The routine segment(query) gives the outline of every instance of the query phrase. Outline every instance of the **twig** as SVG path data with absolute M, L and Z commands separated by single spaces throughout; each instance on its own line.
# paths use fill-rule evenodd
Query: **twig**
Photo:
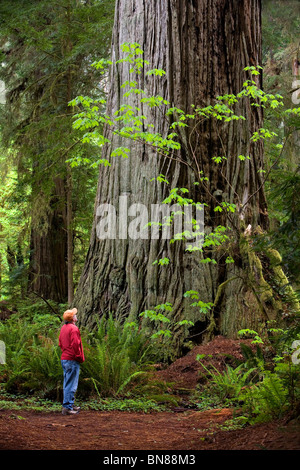
M 271 172 L 274 167 L 278 162 L 281 157 L 285 146 L 290 136 L 290 134 L 289 133 L 285 140 L 280 152 L 278 156 L 270 167 L 260 185 L 255 192 L 251 194 L 243 205 L 241 209 L 241 212 L 249 202 L 261 189 L 263 187 Z
M 56 311 L 46 299 L 39 294 L 33 291 L 31 292 L 36 295 L 38 297 L 42 299 L 53 312 L 54 313 L 60 317 L 60 316 L 59 312 Z

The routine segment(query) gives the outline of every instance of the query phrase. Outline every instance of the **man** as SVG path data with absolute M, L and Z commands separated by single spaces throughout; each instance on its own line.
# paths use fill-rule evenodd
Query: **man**
M 71 415 L 79 412 L 80 407 L 74 407 L 75 394 L 78 384 L 80 369 L 80 363 L 85 361 L 80 332 L 76 325 L 77 317 L 77 309 L 73 308 L 64 312 L 63 317 L 65 322 L 61 329 L 59 339 L 59 345 L 62 351 L 61 360 L 64 375 L 63 388 L 63 404 L 62 415 Z

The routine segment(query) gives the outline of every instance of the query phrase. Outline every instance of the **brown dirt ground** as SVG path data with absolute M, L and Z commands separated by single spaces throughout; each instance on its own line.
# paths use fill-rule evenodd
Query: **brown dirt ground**
M 83 411 L 73 416 L 63 416 L 59 413 L 45 413 L 30 411 L 20 411 L 0 410 L 0 450 L 99 450 L 129 451 L 139 450 L 148 451 L 165 450 L 181 451 L 222 450 L 300 450 L 300 420 L 283 420 L 247 427 L 243 429 L 226 431 L 220 430 L 220 426 L 233 416 L 230 409 L 199 411 L 187 409 L 182 406 L 167 412 L 150 413 Z M 228 356 L 241 357 L 239 342 L 218 337 L 210 343 L 196 347 L 184 357 L 174 362 L 169 368 L 157 372 L 159 376 L 169 382 L 173 382 L 178 390 L 193 389 L 199 381 L 199 363 L 196 359 L 197 354 L 209 354 L 215 366 L 221 369 L 228 360 Z

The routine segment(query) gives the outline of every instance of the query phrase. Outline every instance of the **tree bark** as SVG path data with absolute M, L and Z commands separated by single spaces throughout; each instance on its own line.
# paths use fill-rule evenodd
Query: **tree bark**
M 51 300 L 64 304 L 67 300 L 68 285 L 67 258 L 67 243 L 65 195 L 65 186 L 62 179 L 57 178 L 55 182 L 55 195 L 51 198 L 50 208 L 39 223 L 39 226 L 33 226 L 31 231 L 30 250 L 30 263 L 28 288 L 29 292 L 34 292 L 45 299 Z
M 130 148 L 129 159 L 111 159 L 111 167 L 100 167 L 94 222 L 86 262 L 73 303 L 78 307 L 80 322 L 90 328 L 94 326 L 96 317 L 112 312 L 116 317 L 138 319 L 141 312 L 162 303 L 169 302 L 173 305 L 173 320 L 189 319 L 195 322 L 194 335 L 199 335 L 213 321 L 215 331 L 233 337 L 241 327 L 255 327 L 261 321 L 261 311 L 252 305 L 245 307 L 245 285 L 243 273 L 243 262 L 240 257 L 238 265 L 227 265 L 221 257 L 216 265 L 201 264 L 202 254 L 185 252 L 185 243 L 170 244 L 169 240 L 98 239 L 96 230 L 98 220 L 96 212 L 100 204 L 109 203 L 119 210 L 119 196 L 127 196 L 129 205 L 139 203 L 149 206 L 156 203 L 160 204 L 169 193 L 170 188 L 184 187 L 189 189 L 189 195 L 193 200 L 209 204 L 205 214 L 205 229 L 210 230 L 221 224 L 237 226 L 242 219 L 244 225 L 267 227 L 266 203 L 259 171 L 263 166 L 263 148 L 261 144 L 249 141 L 253 132 L 262 126 L 262 114 L 260 108 L 252 107 L 246 101 L 237 105 L 236 113 L 245 116 L 246 122 L 236 121 L 224 124 L 205 120 L 195 130 L 191 125 L 180 133 L 181 148 L 180 161 L 160 156 L 154 150 L 143 144 L 124 141 L 106 131 L 113 144 L 104 150 L 104 158 L 108 158 L 113 148 L 123 145 Z M 160 95 L 172 105 L 189 113 L 192 104 L 203 107 L 214 103 L 217 96 L 240 91 L 243 83 L 249 76 L 242 69 L 249 65 L 261 65 L 261 0 L 183 0 L 117 0 L 112 49 L 112 60 L 121 59 L 120 45 L 126 42 L 139 43 L 152 68 L 164 69 L 168 74 L 154 80 L 143 72 L 135 77 L 140 88 L 145 89 L 150 96 Z M 130 78 L 127 64 L 120 63 L 112 68 L 107 113 L 112 115 L 124 102 L 120 85 Z M 133 93 L 125 102 L 141 108 L 141 112 L 155 125 L 155 131 L 165 136 L 169 133 L 170 121 L 162 117 L 159 110 L 139 103 Z M 183 298 L 183 294 L 190 289 L 198 291 L 202 302 L 215 302 L 218 292 L 218 303 L 210 320 L 190 306 L 191 301 Z M 226 216 L 213 210 L 221 200 L 243 205 L 229 224 Z M 167 256 L 171 260 L 168 266 L 153 265 L 154 260 Z M 170 183 L 168 187 L 150 179 L 164 174 Z M 221 168 L 212 162 L 212 156 L 227 156 Z M 193 185 L 200 179 L 199 171 L 209 178 L 209 182 L 198 186 Z M 239 160 L 237 155 L 251 156 L 244 163 Z M 254 297 L 249 293 L 250 304 Z
M 72 196 L 72 177 L 71 170 L 68 166 L 67 171 L 67 201 L 66 205 L 67 217 L 66 215 L 67 221 L 67 261 L 68 283 L 68 304 L 71 304 L 73 302 L 74 294 L 73 265 L 74 265 L 73 260 L 73 250 L 74 252 L 73 246 L 74 242 L 73 231 L 73 219 Z

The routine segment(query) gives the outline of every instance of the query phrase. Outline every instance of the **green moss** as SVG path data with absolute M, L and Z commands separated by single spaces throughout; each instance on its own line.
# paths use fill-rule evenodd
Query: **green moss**
M 270 271 L 268 274 L 273 285 L 278 287 L 278 292 L 273 289 L 269 282 L 266 281 L 263 266 L 259 257 L 252 248 L 250 238 L 242 234 L 240 241 L 240 250 L 246 269 L 248 265 L 248 282 L 252 289 L 262 310 L 267 318 L 270 319 L 282 311 L 285 303 L 292 310 L 299 311 L 299 303 L 286 275 L 284 273 L 281 265 L 282 261 L 280 253 L 274 249 L 269 249 L 265 252 L 270 264 Z
M 256 297 L 260 307 L 268 318 L 268 314 L 265 307 L 265 303 L 269 303 L 272 307 L 278 309 L 274 297 L 273 290 L 264 277 L 263 268 L 261 261 L 254 251 L 250 244 L 248 237 L 242 235 L 240 241 L 240 251 L 247 271 L 248 266 L 248 274 L 247 272 L 249 286 L 251 287 Z
M 276 284 L 280 289 L 284 291 L 284 294 L 286 298 L 287 303 L 289 303 L 292 309 L 298 311 L 300 310 L 300 306 L 294 291 L 288 280 L 287 276 L 285 275 L 281 266 L 282 258 L 280 254 L 277 250 L 273 249 L 268 249 L 266 253 L 270 261 L 271 266 L 273 273 L 274 280 Z

